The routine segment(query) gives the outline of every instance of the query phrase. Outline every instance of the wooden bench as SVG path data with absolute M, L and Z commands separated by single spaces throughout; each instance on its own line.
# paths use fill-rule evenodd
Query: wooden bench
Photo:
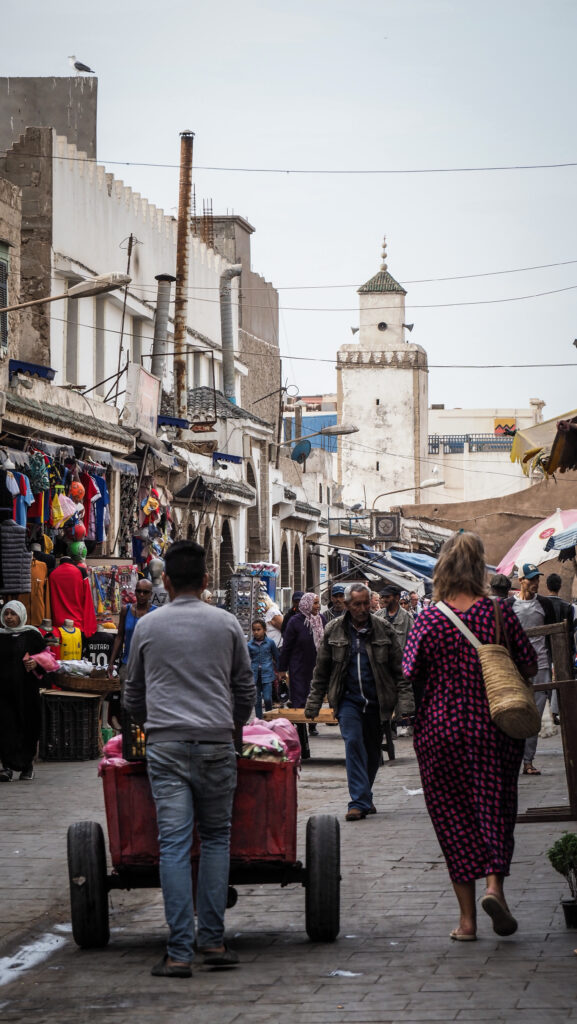
M 263 712 L 263 718 L 268 721 L 278 718 L 284 718 L 296 725 L 301 745 L 302 760 L 310 759 L 310 749 L 307 726 L 309 723 L 333 725 L 339 725 L 330 707 L 321 707 L 319 714 L 314 718 L 306 718 L 304 708 L 296 708 L 280 707 L 272 710 Z M 391 726 L 389 721 L 384 724 L 382 749 L 387 753 L 389 760 L 395 760 L 395 752 Z

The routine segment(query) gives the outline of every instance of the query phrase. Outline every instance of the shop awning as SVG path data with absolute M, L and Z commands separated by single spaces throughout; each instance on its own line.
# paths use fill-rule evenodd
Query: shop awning
M 564 414 L 523 429 L 517 430 L 514 438 L 510 456 L 511 461 L 520 463 L 525 475 L 529 475 L 529 470 L 538 467 L 542 468 L 546 475 L 550 476 L 563 466 L 567 438 L 567 434 L 558 431 L 558 422 L 563 421 L 569 421 L 577 418 L 577 410 L 573 410 Z

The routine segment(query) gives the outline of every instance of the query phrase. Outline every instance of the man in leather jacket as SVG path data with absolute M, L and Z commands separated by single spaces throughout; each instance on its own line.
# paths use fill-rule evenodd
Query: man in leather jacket
M 385 619 L 370 613 L 370 591 L 363 583 L 348 586 L 345 595 L 345 614 L 327 625 L 318 653 L 310 691 L 305 708 L 305 716 L 315 718 L 326 696 L 338 720 L 345 744 L 346 766 L 350 798 L 346 821 L 358 821 L 375 812 L 372 788 L 381 759 L 382 723 L 388 720 L 397 704 L 402 715 L 412 715 L 414 707 L 411 685 L 403 678 L 401 666 L 402 652 L 394 630 Z

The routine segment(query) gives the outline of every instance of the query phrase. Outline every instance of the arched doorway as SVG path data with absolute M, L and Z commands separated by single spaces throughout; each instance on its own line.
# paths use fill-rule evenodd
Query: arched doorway
M 224 519 L 222 523 L 221 532 L 220 555 L 220 565 L 219 588 L 226 589 L 228 582 L 234 571 L 234 551 L 231 531 L 228 520 Z
M 247 473 L 247 483 L 257 491 L 255 504 L 247 509 L 247 535 L 246 544 L 248 561 L 255 562 L 260 560 L 260 519 L 257 487 L 254 471 L 251 464 L 247 463 L 246 469 Z
M 294 548 L 294 561 L 293 566 L 294 578 L 294 582 L 293 586 L 294 590 L 302 590 L 302 576 L 301 557 L 299 545 L 297 541 Z
M 209 588 L 213 587 L 215 582 L 214 575 L 214 558 L 212 536 L 210 529 L 207 527 L 204 533 L 203 546 L 206 553 L 206 569 L 209 576 Z
M 314 589 L 314 573 L 313 560 L 311 554 L 307 552 L 306 561 L 306 590 L 310 592 Z
M 283 541 L 281 549 L 280 573 L 281 581 L 281 588 L 286 588 L 290 587 L 289 565 L 288 552 L 286 542 Z

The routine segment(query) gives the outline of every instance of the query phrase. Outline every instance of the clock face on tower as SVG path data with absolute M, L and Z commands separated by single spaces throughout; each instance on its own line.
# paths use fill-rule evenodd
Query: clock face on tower
M 373 519 L 373 534 L 376 539 L 384 541 L 391 541 L 399 539 L 400 525 L 399 515 L 395 513 L 376 513 Z

